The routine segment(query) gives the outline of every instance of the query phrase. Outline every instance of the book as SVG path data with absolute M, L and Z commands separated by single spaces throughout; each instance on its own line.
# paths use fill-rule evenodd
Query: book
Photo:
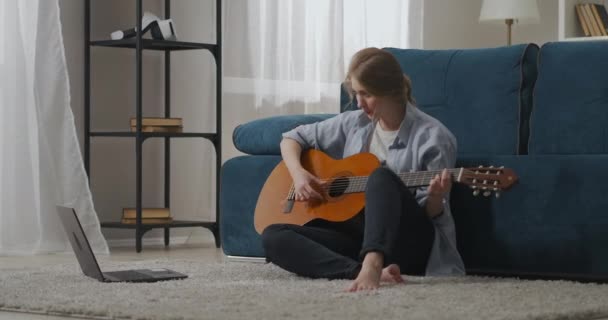
M 170 218 L 148 218 L 142 219 L 142 224 L 163 224 L 172 223 L 173 219 L 169 217 Z M 122 218 L 121 222 L 124 224 L 136 224 L 136 219 L 132 218 Z
M 596 32 L 594 30 L 593 25 L 586 7 L 584 3 L 578 4 L 579 8 L 580 7 L 582 15 L 589 30 L 590 36 L 596 36 Z
M 183 126 L 183 123 L 182 118 L 170 118 L 148 117 L 143 117 L 142 120 L 142 126 Z M 132 127 L 136 127 L 136 125 L 137 119 L 133 117 L 130 120 L 130 126 Z
M 147 126 L 142 126 L 142 132 L 174 132 L 179 133 L 183 132 L 183 127 L 181 126 L 149 126 L 145 125 Z M 137 130 L 136 126 L 131 126 L 131 132 L 136 132 Z
M 604 35 L 608 35 L 608 13 L 607 9 L 604 5 L 594 4 L 593 3 L 594 14 L 596 14 L 596 18 Z
M 142 208 L 142 219 L 157 218 L 170 218 L 170 212 L 169 208 Z M 123 208 L 123 218 L 132 219 L 136 219 L 136 208 Z
M 582 7 L 581 9 L 581 4 L 576 4 L 575 7 L 579 22 L 583 31 L 585 36 L 591 36 L 590 28 L 589 27 L 586 21 L 584 15 Z
M 602 36 L 599 26 L 596 21 L 593 14 L 590 3 L 584 3 L 586 4 L 582 4 L 583 11 L 587 20 L 588 24 L 591 28 L 590 31 L 593 37 L 594 36 Z
M 596 24 L 597 25 L 601 36 L 606 36 L 607 34 L 602 21 L 597 10 L 596 4 L 590 3 L 589 6 L 592 13 L 592 16 Z

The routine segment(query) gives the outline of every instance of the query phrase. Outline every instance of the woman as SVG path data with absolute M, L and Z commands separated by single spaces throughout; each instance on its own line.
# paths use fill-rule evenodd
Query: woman
M 363 152 L 372 152 L 383 164 L 370 175 L 365 190 L 366 208 L 352 219 L 340 223 L 314 220 L 303 226 L 275 223 L 264 230 L 262 238 L 268 261 L 296 274 L 313 278 L 354 279 L 348 290 L 353 291 L 375 289 L 383 282 L 403 282 L 401 273 L 415 275 L 464 275 L 464 267 L 456 246 L 455 232 L 448 199 L 452 181 L 446 170 L 431 179 L 429 186 L 412 191 L 407 188 L 395 173 L 453 168 L 457 144 L 454 137 L 440 122 L 414 107 L 409 79 L 404 75 L 396 58 L 387 51 L 375 48 L 367 48 L 355 53 L 350 64 L 345 82 L 352 99 L 356 98 L 360 110 L 342 113 L 322 122 L 298 127 L 284 134 L 280 147 L 283 159 L 294 182 L 296 201 L 321 201 L 327 196 L 320 191 L 323 182 L 302 167 L 300 160 L 302 150 L 316 148 L 337 159 Z

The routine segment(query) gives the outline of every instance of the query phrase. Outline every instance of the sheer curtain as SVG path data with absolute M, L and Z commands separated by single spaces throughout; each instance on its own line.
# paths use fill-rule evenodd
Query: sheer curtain
M 224 94 L 248 95 L 252 97 L 251 104 L 258 108 L 276 107 L 288 110 L 295 104 L 300 105 L 296 112 L 337 112 L 339 96 L 339 87 L 351 56 L 360 49 L 371 46 L 384 47 L 419 48 L 422 44 L 422 0 L 231 0 L 224 3 L 225 26 L 224 49 Z
M 70 108 L 70 97 L 66 64 L 57 0 L 1 0 L 0 5 L 0 209 L 0 254 L 31 254 L 64 251 L 70 247 L 56 213 L 55 205 L 60 204 L 75 207 L 93 249 L 100 253 L 108 253 L 108 247 L 101 233 L 84 169 L 75 129 L 73 114 Z

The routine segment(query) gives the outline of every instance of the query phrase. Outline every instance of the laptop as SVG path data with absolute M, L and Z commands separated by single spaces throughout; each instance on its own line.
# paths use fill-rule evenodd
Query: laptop
M 74 209 L 72 208 L 57 206 L 58 213 L 63 226 L 67 234 L 80 266 L 85 275 L 103 282 L 152 282 L 187 278 L 187 275 L 167 269 L 142 269 L 107 272 L 102 272 L 88 241 Z

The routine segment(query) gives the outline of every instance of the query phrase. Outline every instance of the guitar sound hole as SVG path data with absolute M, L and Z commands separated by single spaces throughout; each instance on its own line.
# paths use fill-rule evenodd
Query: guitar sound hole
M 338 178 L 334 180 L 331 184 L 329 188 L 329 192 L 328 192 L 331 197 L 337 197 L 343 195 L 349 185 L 349 179 L 345 177 L 341 177 L 343 178 Z

